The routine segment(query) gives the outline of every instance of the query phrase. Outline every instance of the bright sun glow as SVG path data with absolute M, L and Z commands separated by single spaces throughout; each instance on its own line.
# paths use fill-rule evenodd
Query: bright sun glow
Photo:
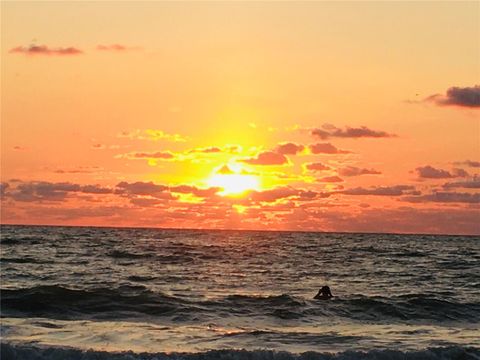
M 237 195 L 242 193 L 248 190 L 260 190 L 260 184 L 259 179 L 255 176 L 251 175 L 237 174 L 214 174 L 208 181 L 208 185 L 212 187 L 220 187 L 224 190 L 218 193 L 221 195 Z

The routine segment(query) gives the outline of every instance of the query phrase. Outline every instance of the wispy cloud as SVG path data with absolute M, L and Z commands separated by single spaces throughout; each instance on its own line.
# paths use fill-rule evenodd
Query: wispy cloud
M 415 187 L 408 185 L 397 185 L 393 186 L 383 186 L 368 188 L 358 187 L 337 192 L 339 193 L 349 195 L 360 196 L 364 195 L 383 196 L 397 196 L 406 195 L 410 192 L 415 191 Z
M 348 166 L 338 170 L 339 175 L 344 176 L 349 176 L 372 175 L 376 175 L 381 174 L 381 172 L 374 169 L 360 168 L 352 166 Z
M 124 154 L 120 154 L 115 156 L 117 158 L 126 158 L 131 160 L 138 159 L 150 159 L 167 160 L 171 160 L 175 158 L 175 154 L 172 153 L 168 151 L 159 151 L 155 152 L 132 152 Z
M 415 203 L 424 202 L 451 203 L 480 203 L 480 193 L 470 193 L 448 192 L 435 192 L 431 194 L 427 194 L 419 196 L 407 196 L 402 198 L 403 201 L 411 202 Z
M 450 182 L 443 185 L 443 187 L 447 189 L 454 188 L 459 188 L 476 189 L 480 189 L 480 178 L 476 177 L 470 180 L 469 180 L 454 182 Z
M 112 189 L 98 185 L 83 185 L 67 182 L 54 183 L 45 181 L 33 181 L 31 182 L 21 182 L 14 188 L 3 195 L 10 197 L 16 201 L 25 202 L 64 201 L 69 194 L 70 193 L 99 194 L 108 194 L 112 193 Z
M 111 44 L 107 45 L 103 44 L 96 45 L 96 49 L 100 51 L 117 52 L 124 52 L 132 50 L 137 50 L 140 48 L 129 46 L 123 45 L 116 43 L 118 44 Z
M 465 161 L 454 162 L 455 165 L 464 165 L 469 167 L 480 168 L 480 161 L 465 160 Z
M 63 56 L 78 55 L 83 54 L 83 51 L 77 48 L 73 47 L 62 47 L 52 48 L 45 45 L 32 45 L 28 46 L 20 46 L 13 48 L 8 52 L 12 53 L 21 54 L 32 56 L 40 55 L 55 56 Z
M 334 137 L 341 138 L 385 138 L 396 137 L 396 135 L 385 132 L 386 131 L 373 130 L 365 126 L 357 127 L 359 128 L 351 127 L 345 127 L 345 129 L 342 129 L 330 124 L 325 124 L 320 128 L 318 128 L 311 130 L 311 134 L 318 137 L 323 140 Z
M 188 140 L 188 137 L 183 136 L 179 134 L 170 134 L 158 129 L 147 129 L 143 130 L 139 129 L 137 129 L 130 131 L 123 131 L 117 135 L 121 138 L 126 138 L 140 140 L 145 140 L 154 141 L 165 140 L 175 142 L 184 142 Z

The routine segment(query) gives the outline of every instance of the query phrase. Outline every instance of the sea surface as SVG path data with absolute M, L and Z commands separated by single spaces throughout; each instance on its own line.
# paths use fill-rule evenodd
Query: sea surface
M 297 359 L 480 359 L 480 241 L 478 237 L 456 236 L 284 232 L 135 229 L 78 227 L 1 226 L 1 359 L 86 359 L 284 360 Z M 312 300 L 318 289 L 325 284 L 329 285 L 334 296 L 332 300 Z

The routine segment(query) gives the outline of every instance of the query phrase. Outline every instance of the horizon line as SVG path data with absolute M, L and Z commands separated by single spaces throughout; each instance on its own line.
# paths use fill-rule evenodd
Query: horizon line
M 246 229 L 234 228 L 230 229 L 224 228 L 179 228 L 165 227 L 143 226 L 132 226 L 90 225 L 70 225 L 48 224 L 24 224 L 2 223 L 0 221 L 0 228 L 5 226 L 44 227 L 58 227 L 81 228 L 129 229 L 161 230 L 173 230 L 177 231 L 181 230 L 190 231 L 230 231 L 253 232 L 268 232 L 303 233 L 335 234 L 353 234 L 376 235 L 402 235 L 413 236 L 417 235 L 432 236 L 454 236 L 459 237 L 463 236 L 472 237 L 479 237 L 480 233 L 476 234 L 455 234 L 433 233 L 382 232 L 368 231 L 363 232 L 361 231 L 357 232 L 351 231 L 335 231 L 313 230 L 275 230 L 253 229 Z

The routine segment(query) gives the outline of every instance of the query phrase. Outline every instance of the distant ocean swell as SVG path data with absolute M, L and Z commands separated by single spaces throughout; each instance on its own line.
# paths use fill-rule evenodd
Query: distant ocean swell
M 61 360 L 65 359 L 72 360 L 197 360 L 355 360 L 435 360 L 480 360 L 480 349 L 471 347 L 460 347 L 456 346 L 433 348 L 422 350 L 405 352 L 394 350 L 372 350 L 367 352 L 353 351 L 348 351 L 334 354 L 328 353 L 307 352 L 299 354 L 266 350 L 249 351 L 245 350 L 214 350 L 197 353 L 136 353 L 132 352 L 114 353 L 98 351 L 86 351 L 55 347 L 37 347 L 26 345 L 1 344 L 1 350 L 2 360 L 42 360 L 52 359 Z
M 18 289 L 2 289 L 1 294 L 1 308 L 3 316 L 24 317 L 45 317 L 62 320 L 83 319 L 105 319 L 114 318 L 118 319 L 142 316 L 170 317 L 173 321 L 181 319 L 181 321 L 202 320 L 202 315 L 209 316 L 213 313 L 221 314 L 227 312 L 233 316 L 267 316 L 283 319 L 298 319 L 316 317 L 335 317 L 366 321 L 426 321 L 430 322 L 459 321 L 469 323 L 480 322 L 480 303 L 476 302 L 472 303 L 443 299 L 423 294 L 415 294 L 387 297 L 353 295 L 344 299 L 336 299 L 327 302 L 317 301 L 287 295 L 265 296 L 230 295 L 210 300 L 181 298 L 154 292 L 140 285 L 127 285 L 112 289 L 98 288 L 85 290 L 71 289 L 56 285 Z

